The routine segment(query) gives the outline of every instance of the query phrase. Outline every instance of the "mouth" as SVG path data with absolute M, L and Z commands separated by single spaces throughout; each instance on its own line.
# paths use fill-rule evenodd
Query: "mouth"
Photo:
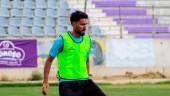
M 80 32 L 85 33 L 86 30 L 85 29 Z
M 82 37 L 85 33 L 85 31 L 81 31 L 80 35 L 81 34 Z
M 85 31 L 82 31 L 81 34 L 85 34 Z

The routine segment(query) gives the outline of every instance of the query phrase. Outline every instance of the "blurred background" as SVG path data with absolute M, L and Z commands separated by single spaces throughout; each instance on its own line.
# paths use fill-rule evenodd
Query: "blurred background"
M 137 80 L 156 79 L 170 79 L 170 50 L 170 0 L 0 0 L 0 81 L 19 81 L 42 80 L 44 63 L 55 38 L 56 38 L 64 32 L 72 31 L 69 19 L 70 14 L 76 10 L 80 10 L 86 12 L 89 16 L 89 22 L 88 29 L 86 33 L 90 35 L 92 39 L 92 46 L 90 58 L 91 70 L 92 78 L 95 80 L 105 80 L 113 83 L 117 80 L 126 80 L 133 79 Z M 52 65 L 49 77 L 50 81 L 56 81 L 57 61 L 56 58 Z

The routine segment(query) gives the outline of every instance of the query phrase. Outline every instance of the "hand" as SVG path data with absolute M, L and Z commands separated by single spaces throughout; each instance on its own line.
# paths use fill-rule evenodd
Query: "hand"
M 43 95 L 47 95 L 48 94 L 48 90 L 49 84 L 47 83 L 43 83 L 42 90 Z

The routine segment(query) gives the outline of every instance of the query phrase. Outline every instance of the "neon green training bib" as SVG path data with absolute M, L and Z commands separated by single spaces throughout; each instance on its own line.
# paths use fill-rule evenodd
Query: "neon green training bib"
M 82 42 L 75 42 L 72 38 L 68 32 L 67 32 L 62 35 L 63 41 L 63 48 L 62 52 L 61 52 L 57 55 L 58 61 L 58 74 L 60 78 L 67 79 L 81 79 L 90 77 L 88 75 L 86 60 L 87 62 L 87 55 L 90 49 L 90 37 L 86 35 L 83 36 L 83 38 Z

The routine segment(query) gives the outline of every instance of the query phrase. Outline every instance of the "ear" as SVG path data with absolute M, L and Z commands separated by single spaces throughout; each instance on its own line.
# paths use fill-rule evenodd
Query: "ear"
M 74 26 L 75 24 L 75 22 L 71 22 L 71 25 Z

